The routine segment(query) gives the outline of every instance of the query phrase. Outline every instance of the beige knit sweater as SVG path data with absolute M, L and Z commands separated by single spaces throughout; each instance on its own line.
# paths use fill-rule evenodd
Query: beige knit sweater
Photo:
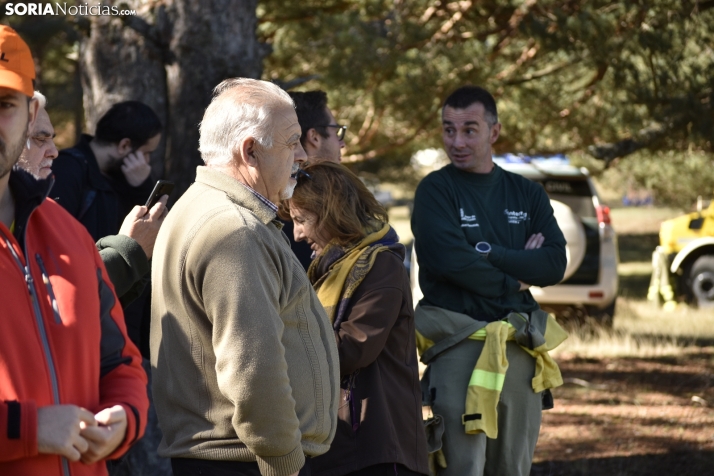
M 164 437 L 158 451 L 164 457 L 185 457 L 216 460 L 257 461 L 262 474 L 280 476 L 293 473 L 304 465 L 304 455 L 317 456 L 327 451 L 336 431 L 339 388 L 339 362 L 333 331 L 301 265 L 292 252 L 273 211 L 236 180 L 214 169 L 198 167 L 196 181 L 172 208 L 161 229 L 155 245 L 152 269 L 153 292 L 152 299 L 151 356 L 154 400 Z

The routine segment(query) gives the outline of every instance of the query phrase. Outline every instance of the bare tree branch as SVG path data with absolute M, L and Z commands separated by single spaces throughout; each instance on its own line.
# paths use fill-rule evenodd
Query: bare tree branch
M 551 66 L 524 76 L 503 82 L 506 85 L 514 85 L 526 83 L 535 80 L 557 73 L 566 68 L 581 62 L 581 58 L 575 58 L 574 60 Z
M 618 158 L 624 157 L 653 144 L 675 130 L 680 128 L 688 122 L 684 119 L 680 119 L 668 124 L 656 124 L 638 131 L 635 136 L 614 143 L 597 145 L 592 145 L 587 148 L 588 153 L 593 157 L 599 160 L 603 160 L 607 166 L 614 160 Z

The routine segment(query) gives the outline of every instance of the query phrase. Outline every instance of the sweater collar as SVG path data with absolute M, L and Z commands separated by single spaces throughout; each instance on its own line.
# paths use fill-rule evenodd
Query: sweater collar
M 16 165 L 15 165 L 10 173 L 9 186 L 15 202 L 15 221 L 14 234 L 20 245 L 24 250 L 24 244 L 25 230 L 31 214 L 47 197 L 54 182 L 54 175 L 50 175 L 47 179 L 37 179 L 27 172 Z
M 264 203 L 243 184 L 232 177 L 217 170 L 204 166 L 198 166 L 197 171 L 196 182 L 202 183 L 213 188 L 223 191 L 230 200 L 239 205 L 249 210 L 264 224 L 276 221 L 276 212 Z
M 482 174 L 463 171 L 453 166 L 453 164 L 449 164 L 445 168 L 451 175 L 460 179 L 468 181 L 470 184 L 478 186 L 488 186 L 496 184 L 501 178 L 503 174 L 503 169 L 496 164 L 490 172 L 486 174 Z

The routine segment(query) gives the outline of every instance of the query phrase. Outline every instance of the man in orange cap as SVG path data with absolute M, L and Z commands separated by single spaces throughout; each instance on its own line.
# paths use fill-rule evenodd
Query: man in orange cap
M 143 433 L 147 411 L 146 378 L 138 351 L 128 338 L 120 305 L 92 239 L 83 226 L 47 196 L 53 182 L 52 176 L 41 181 L 15 166 L 37 117 L 38 103 L 32 100 L 35 73 L 30 49 L 13 29 L 0 24 L 0 302 L 2 306 L 0 313 L 0 474 L 89 475 L 107 475 L 105 459 L 120 457 Z

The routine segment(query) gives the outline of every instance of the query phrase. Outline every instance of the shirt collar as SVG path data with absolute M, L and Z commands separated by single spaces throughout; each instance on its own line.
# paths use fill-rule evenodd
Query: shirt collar
M 278 206 L 254 189 L 247 185 L 241 182 L 237 182 L 243 186 L 262 202 L 270 208 L 277 214 L 278 210 Z
M 218 170 L 204 166 L 198 166 L 197 169 L 196 181 L 224 192 L 230 200 L 254 213 L 259 220 L 266 225 L 271 222 L 276 223 L 280 222 L 276 220 L 277 206 L 251 188 L 232 177 Z

